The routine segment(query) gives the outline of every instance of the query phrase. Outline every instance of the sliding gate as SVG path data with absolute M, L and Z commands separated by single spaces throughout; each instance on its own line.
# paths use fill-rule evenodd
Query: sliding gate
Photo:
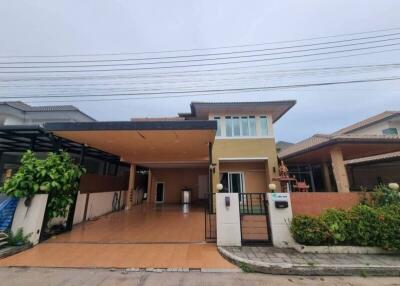
M 270 223 L 269 219 L 268 204 L 266 193 L 240 193 L 239 196 L 240 220 L 241 226 L 241 236 L 242 244 L 270 244 L 272 240 L 271 239 Z

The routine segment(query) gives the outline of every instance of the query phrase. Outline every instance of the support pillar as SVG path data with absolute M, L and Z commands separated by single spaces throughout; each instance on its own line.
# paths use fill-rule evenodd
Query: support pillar
M 330 176 L 328 164 L 327 162 L 323 162 L 321 166 L 322 167 L 323 179 L 324 188 L 326 192 L 332 192 L 332 184 Z
M 343 158 L 342 150 L 338 147 L 334 147 L 334 148 L 330 150 L 330 152 L 332 163 L 333 170 L 337 186 L 338 192 L 348 192 L 350 191 L 349 187 L 349 183 L 346 169 Z
M 136 167 L 136 165 L 135 164 L 131 164 L 130 169 L 129 182 L 127 194 L 126 203 L 126 210 L 131 209 L 131 208 L 133 204 L 133 199 L 135 188 Z

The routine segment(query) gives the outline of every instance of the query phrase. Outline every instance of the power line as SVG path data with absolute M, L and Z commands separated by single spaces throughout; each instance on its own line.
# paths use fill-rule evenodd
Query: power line
M 52 61 L 22 61 L 4 62 L 0 62 L 0 65 L 9 64 L 53 64 L 76 63 L 85 63 L 108 62 L 142 61 L 185 58 L 200 57 L 227 55 L 261 52 L 266 51 L 282 50 L 305 47 L 316 46 L 349 42 L 393 36 L 400 34 L 400 33 L 395 33 L 365 37 L 318 43 L 300 45 L 269 48 L 251 50 L 237 51 L 215 53 L 201 54 L 182 55 L 158 57 L 142 58 L 109 59 L 84 60 Z M 326 49 L 341 47 L 358 45 L 396 40 L 400 38 L 394 38 L 390 39 L 387 39 L 357 43 L 328 47 L 323 47 L 312 49 L 307 49 L 266 54 L 252 55 L 248 55 L 231 57 L 216 58 L 219 59 L 226 59 L 246 57 L 260 56 L 280 54 L 301 52 L 308 51 Z M 169 61 L 167 62 L 160 62 L 163 63 L 174 63 L 178 61 Z M 199 61 L 204 60 L 217 60 L 215 59 L 198 59 Z M 195 61 L 194 59 L 189 61 Z
M 88 86 L 92 86 L 141 85 L 156 84 L 160 83 L 164 84 L 185 82 L 186 83 L 208 82 L 213 81 L 232 81 L 244 79 L 256 79 L 268 75 L 268 78 L 275 77 L 295 76 L 320 75 L 329 72 L 327 73 L 336 72 L 334 73 L 345 72 L 356 73 L 374 71 L 385 71 L 389 69 L 396 69 L 400 68 L 400 63 L 390 63 L 392 64 L 368 65 L 339 66 L 335 67 L 305 68 L 301 69 L 278 70 L 270 71 L 257 71 L 247 72 L 244 77 L 242 72 L 213 74 L 211 79 L 204 78 L 204 76 L 197 78 L 192 78 L 189 80 L 183 80 L 181 76 L 175 79 L 159 80 L 150 79 L 146 81 L 137 82 L 132 80 L 119 82 L 114 80 L 110 82 L 81 83 L 61 84 L 42 84 L 20 85 L 0 84 L 0 87 L 30 88 L 35 87 L 69 87 Z M 227 76 L 222 78 L 221 76 Z
M 185 76 L 193 76 L 189 74 L 200 74 L 205 72 L 211 74 L 218 71 L 237 70 L 243 69 L 260 68 L 284 65 L 291 64 L 306 63 L 336 59 L 350 58 L 351 57 L 391 52 L 400 51 L 399 47 L 394 49 L 389 49 L 378 51 L 359 53 L 348 55 L 321 58 L 305 60 L 292 61 L 280 63 L 258 65 L 230 67 L 213 69 L 193 70 L 166 72 L 151 73 L 131 74 L 103 75 L 84 75 L 74 76 L 70 75 L 66 77 L 67 76 L 40 77 L 20 78 L 22 77 L 16 78 L 1 78 L 0 76 L 0 81 L 20 81 L 49 80 L 84 80 L 88 79 L 91 80 L 97 78 L 97 79 L 104 78 L 132 78 L 155 77 L 168 77 L 174 76 L 178 77 Z
M 68 73 L 91 72 L 99 72 L 122 71 L 149 70 L 160 69 L 186 68 L 191 67 L 213 66 L 218 65 L 228 65 L 246 63 L 258 62 L 278 60 L 286 59 L 307 57 L 314 56 L 332 54 L 372 49 L 400 45 L 400 43 L 393 43 L 391 44 L 381 45 L 369 47 L 360 48 L 356 48 L 338 51 L 324 52 L 311 54 L 290 56 L 274 58 L 264 59 L 260 59 L 246 60 L 231 62 L 207 63 L 172 66 L 149 67 L 131 68 L 104 69 L 75 70 L 62 70 L 32 71 L 0 71 L 0 74 L 15 74 L 38 73 Z
M 165 91 L 161 92 L 139 93 L 103 94 L 81 95 L 54 95 L 38 96 L 35 98 L 69 98 L 80 97 L 78 98 L 87 97 L 104 97 L 127 96 L 147 96 L 133 99 L 140 99 L 153 98 L 150 96 L 161 95 L 167 95 L 160 98 L 176 97 L 176 95 L 184 95 L 189 96 L 188 94 L 216 93 L 221 92 L 241 92 L 259 90 L 270 90 L 286 88 L 299 88 L 308 87 L 325 86 L 345 84 L 365 83 L 370 82 L 378 82 L 400 80 L 400 75 L 395 77 L 377 78 L 343 81 L 328 82 L 318 83 L 297 84 L 291 85 L 269 86 L 252 87 L 244 88 L 218 89 L 199 90 L 183 91 Z M 20 98 L 33 98 L 30 96 L 7 96 L 6 98 L 11 99 Z
M 0 58 L 50 58 L 73 57 L 85 57 L 108 56 L 135 55 L 144 54 L 154 54 L 171 53 L 188 52 L 197 51 L 212 50 L 227 49 L 249 47 L 268 45 L 280 44 L 291 43 L 324 39 L 340 37 L 352 36 L 357 35 L 368 34 L 391 31 L 400 30 L 400 27 L 393 27 L 395 28 L 380 29 L 361 32 L 339 34 L 324 36 L 304 38 L 292 40 L 288 40 L 251 44 L 235 45 L 206 48 L 181 49 L 173 50 L 156 51 L 134 52 L 122 53 L 124 52 L 112 53 L 83 54 L 72 54 L 50 55 L 20 55 L 4 56 L 0 56 Z

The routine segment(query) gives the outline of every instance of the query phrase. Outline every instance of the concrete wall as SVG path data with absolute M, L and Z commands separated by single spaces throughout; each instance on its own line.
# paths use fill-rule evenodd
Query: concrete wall
M 216 214 L 217 236 L 217 246 L 240 246 L 241 244 L 240 216 L 239 209 L 239 198 L 238 194 L 234 193 L 216 193 Z M 230 206 L 225 206 L 225 198 L 228 198 L 230 201 Z
M 327 209 L 331 208 L 344 209 L 349 209 L 354 206 L 358 204 L 363 198 L 363 193 L 349 192 L 351 193 L 324 192 L 319 193 L 291 193 L 291 202 L 293 213 L 293 215 L 307 215 L 316 216 L 322 213 Z
M 22 228 L 24 235 L 31 234 L 30 239 L 31 243 L 36 244 L 39 242 L 40 235 L 44 217 L 47 201 L 48 195 L 46 194 L 34 195 L 30 207 L 26 207 L 24 203 L 26 199 L 20 199 L 15 212 L 11 229 L 14 233 L 18 231 L 19 228 Z
M 266 167 L 266 185 L 271 182 L 271 178 L 278 176 L 278 167 L 276 147 L 274 138 L 258 138 L 256 139 L 216 139 L 213 146 L 213 163 L 216 164 L 215 168 L 215 172 L 213 176 L 213 192 L 217 192 L 216 185 L 219 181 L 220 173 L 220 158 L 268 158 Z M 275 173 L 273 170 L 275 166 Z
M 102 192 L 100 193 L 90 193 L 89 198 L 87 212 L 87 219 L 95 218 L 96 217 L 112 212 L 112 206 L 114 194 L 120 192 Z M 74 217 L 73 224 L 81 223 L 84 219 L 84 215 L 86 200 L 88 194 L 79 193 L 78 196 L 75 211 Z M 127 191 L 123 191 L 121 196 L 120 205 L 121 207 L 124 203 L 124 200 L 126 192 Z
M 149 198 L 149 203 L 155 203 L 156 185 L 157 182 L 164 182 L 164 203 L 181 203 L 181 191 L 184 187 L 188 187 L 192 189 L 192 202 L 198 200 L 198 196 L 199 180 L 198 182 L 199 175 L 208 175 L 208 168 L 156 168 L 151 170 L 152 174 L 151 179 L 151 184 Z

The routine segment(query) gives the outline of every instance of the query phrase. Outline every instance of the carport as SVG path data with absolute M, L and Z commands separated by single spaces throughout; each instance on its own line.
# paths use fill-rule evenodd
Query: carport
M 126 243 L 183 242 L 200 242 L 205 240 L 204 227 L 204 208 L 201 204 L 207 201 L 211 183 L 209 177 L 211 152 L 217 126 L 215 121 L 189 120 L 159 122 L 155 121 L 69 123 L 50 123 L 45 125 L 46 129 L 61 138 L 66 139 L 113 154 L 121 158 L 122 162 L 130 164 L 129 182 L 127 191 L 124 199 L 125 211 L 113 213 L 90 222 L 75 226 L 71 232 L 57 238 L 53 242 L 122 242 Z M 138 167 L 148 169 L 148 176 L 146 200 L 142 198 L 136 179 Z M 188 205 L 181 204 L 181 191 L 184 187 L 192 190 L 192 204 Z M 160 199 L 160 184 L 162 184 L 162 199 Z M 94 179 L 91 188 L 95 188 L 97 183 Z M 90 192 L 86 198 L 86 209 L 88 208 L 87 203 Z M 104 187 L 99 185 L 99 189 Z

